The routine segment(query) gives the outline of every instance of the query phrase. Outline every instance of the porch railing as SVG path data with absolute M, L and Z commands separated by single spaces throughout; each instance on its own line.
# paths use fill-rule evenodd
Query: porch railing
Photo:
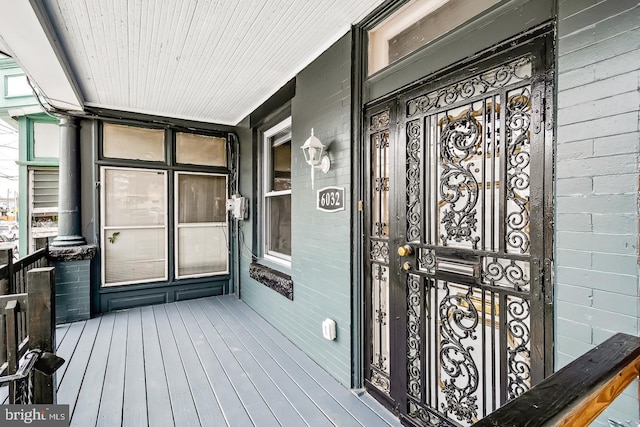
M 33 367 L 38 368 L 37 364 L 58 363 L 46 358 L 40 363 L 41 356 L 45 354 L 53 356 L 55 333 L 54 303 L 55 287 L 54 268 L 48 266 L 47 249 L 44 248 L 13 263 L 12 251 L 0 251 L 0 384 L 9 384 L 9 403 L 53 403 L 55 400 L 52 376 L 36 371 L 32 371 Z
M 48 262 L 47 257 L 48 249 L 45 247 L 25 257 L 14 262 L 13 254 L 13 250 L 0 251 L 0 296 L 5 295 L 23 294 L 27 292 L 27 273 L 34 268 L 48 267 Z M 28 337 L 26 311 L 18 310 L 16 314 L 17 340 L 20 344 L 21 350 L 20 356 L 24 355 L 23 344 Z M 4 317 L 0 316 L 0 366 L 6 363 L 7 359 L 7 351 L 5 335 L 6 331 Z M 3 309 L 6 303 L 0 305 Z M 0 368 L 0 374 L 4 371 Z
M 586 353 L 517 398 L 509 402 L 488 416 L 473 425 L 475 427 L 504 427 L 575 426 L 586 426 L 596 419 L 640 373 L 640 338 L 626 334 L 618 333 L 600 345 Z

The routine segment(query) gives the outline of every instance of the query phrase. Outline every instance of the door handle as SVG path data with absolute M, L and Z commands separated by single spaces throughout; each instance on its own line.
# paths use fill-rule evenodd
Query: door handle
M 399 256 L 403 257 L 408 256 L 413 254 L 413 249 L 410 245 L 406 244 L 405 245 L 398 247 L 397 252 Z

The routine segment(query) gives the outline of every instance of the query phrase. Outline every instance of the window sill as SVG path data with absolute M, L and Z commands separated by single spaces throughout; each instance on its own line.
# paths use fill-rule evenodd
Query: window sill
M 249 274 L 251 278 L 274 290 L 289 299 L 293 301 L 293 281 L 291 276 L 268 267 L 257 263 L 251 263 L 249 270 Z

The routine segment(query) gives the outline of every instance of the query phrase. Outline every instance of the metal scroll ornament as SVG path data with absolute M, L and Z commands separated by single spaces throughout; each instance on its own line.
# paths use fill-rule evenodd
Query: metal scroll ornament
M 370 129 L 373 131 L 377 131 L 387 127 L 389 125 L 390 115 L 390 110 L 387 108 L 380 113 L 372 116 L 371 121 L 371 125 Z
M 409 242 L 419 241 L 421 236 L 420 228 L 421 212 L 420 184 L 420 135 L 421 131 L 419 121 L 414 121 L 407 124 L 407 197 L 407 238 Z
M 445 284 L 446 295 L 440 303 L 439 310 L 441 324 L 440 329 L 441 337 L 440 358 L 441 368 L 448 378 L 443 379 L 443 390 L 446 400 L 442 405 L 442 409 L 446 412 L 452 413 L 459 421 L 466 421 L 470 422 L 478 417 L 478 407 L 475 394 L 478 388 L 479 380 L 478 369 L 471 355 L 473 347 L 464 345 L 463 340 L 477 340 L 475 333 L 479 320 L 478 311 L 471 300 L 472 288 L 464 295 L 456 294 L 451 296 L 449 286 Z
M 476 206 L 478 201 L 479 185 L 472 172 L 475 165 L 471 160 L 476 151 L 476 145 L 481 135 L 478 122 L 471 116 L 471 107 L 465 115 L 458 119 L 451 121 L 448 116 L 444 117 L 442 126 L 443 130 L 440 140 L 441 160 L 442 170 L 440 176 L 439 194 L 446 205 L 441 221 L 444 225 L 445 233 L 440 235 L 444 246 L 450 241 L 460 242 L 467 241 L 472 244 L 473 249 L 477 249 L 477 244 L 480 239 L 476 234 L 477 229 Z
M 374 261 L 380 261 L 385 263 L 389 263 L 389 247 L 388 242 L 384 241 L 376 241 L 372 240 L 371 243 L 370 259 Z
M 420 285 L 420 277 L 413 275 L 409 275 L 407 279 L 407 352 L 408 394 L 414 398 L 421 399 L 422 382 L 421 381 L 421 341 L 420 324 L 422 315 L 421 310 Z
M 507 305 L 508 313 L 508 319 L 507 323 L 509 334 L 509 344 L 507 349 L 508 379 L 508 399 L 510 400 L 519 396 L 531 388 L 531 376 L 530 331 L 529 327 L 530 311 L 529 301 L 519 298 L 511 297 L 508 301 Z
M 507 199 L 511 207 L 507 214 L 507 243 L 510 247 L 523 254 L 528 253 L 530 243 L 530 239 L 528 230 L 530 221 L 529 200 L 530 174 L 529 176 L 530 154 L 528 150 L 530 144 L 529 131 L 531 121 L 530 112 L 530 103 L 531 95 L 528 87 L 509 95 L 507 106 L 507 166 L 506 170 L 507 176 L 506 186 L 507 190 Z
M 417 114 L 425 114 L 430 111 L 445 107 L 464 100 L 484 94 L 492 90 L 501 88 L 519 81 L 525 80 L 530 77 L 531 73 L 530 67 L 531 61 L 530 57 L 516 59 L 516 60 L 484 73 L 459 82 L 428 94 L 420 96 L 411 100 L 407 104 L 407 117 L 411 117 Z

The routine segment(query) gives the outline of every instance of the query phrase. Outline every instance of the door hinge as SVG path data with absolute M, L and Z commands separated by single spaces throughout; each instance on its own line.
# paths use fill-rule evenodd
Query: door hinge
M 535 299 L 544 299 L 547 303 L 551 302 L 552 296 L 547 291 L 551 285 L 553 270 L 553 261 L 549 258 L 544 258 L 542 261 L 537 258 L 533 258 L 532 262 L 533 262 L 535 270 L 533 271 L 537 271 L 537 277 L 534 277 L 533 290 Z
M 532 271 L 534 272 L 533 282 L 532 284 L 533 298 L 536 300 L 542 299 L 544 295 L 544 264 L 538 258 L 534 258 L 530 261 L 533 263 L 533 267 Z
M 550 291 L 551 289 L 553 277 L 553 260 L 549 258 L 544 258 L 542 290 L 546 303 L 551 304 L 553 303 L 553 296 Z

